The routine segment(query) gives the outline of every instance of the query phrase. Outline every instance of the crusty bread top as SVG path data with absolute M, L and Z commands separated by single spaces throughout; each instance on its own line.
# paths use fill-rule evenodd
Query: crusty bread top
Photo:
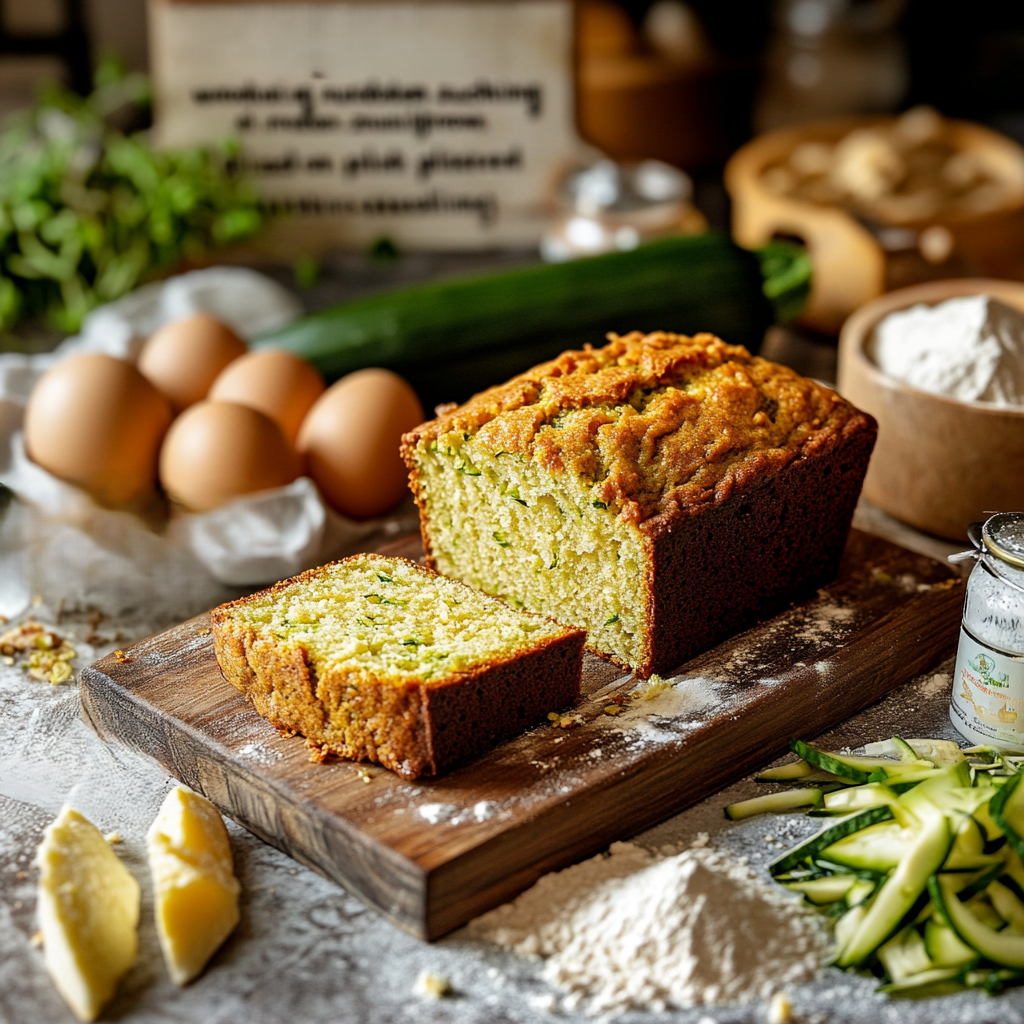
M 659 514 L 725 500 L 736 486 L 775 474 L 799 455 L 834 446 L 845 435 L 876 428 L 874 422 L 827 387 L 705 332 L 691 337 L 664 332 L 611 335 L 608 346 L 568 352 L 484 392 L 405 436 L 402 450 L 411 468 L 415 465 L 415 449 L 458 433 L 493 452 L 515 453 L 556 473 L 575 474 L 594 485 L 594 498 L 634 523 Z

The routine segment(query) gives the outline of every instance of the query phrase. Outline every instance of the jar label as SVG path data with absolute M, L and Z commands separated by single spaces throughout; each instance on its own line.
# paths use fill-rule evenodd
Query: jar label
M 1024 749 L 1024 656 L 1017 657 L 997 651 L 979 641 L 961 627 L 950 708 L 950 718 L 955 728 L 966 738 L 976 743 L 1017 751 Z

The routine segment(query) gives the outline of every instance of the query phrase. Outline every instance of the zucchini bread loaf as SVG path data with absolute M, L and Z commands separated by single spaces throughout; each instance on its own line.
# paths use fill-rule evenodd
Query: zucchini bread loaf
M 877 431 L 876 422 L 824 386 L 712 336 L 632 333 L 595 350 L 572 351 L 483 393 L 404 436 L 403 450 L 419 512 L 428 565 L 513 604 L 587 629 L 587 647 L 632 669 L 641 676 L 673 669 L 691 656 L 812 592 L 835 576 Z
M 363 554 L 335 562 L 213 610 L 212 621 L 216 656 L 225 678 L 243 692 L 260 714 L 275 725 L 304 735 L 311 747 L 346 758 L 379 762 L 407 779 L 435 774 L 517 733 L 554 710 L 570 705 L 580 693 L 584 632 L 512 608 L 457 581 L 446 579 L 405 559 Z

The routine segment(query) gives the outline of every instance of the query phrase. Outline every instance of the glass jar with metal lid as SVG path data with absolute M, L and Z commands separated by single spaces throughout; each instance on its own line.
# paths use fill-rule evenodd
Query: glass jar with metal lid
M 974 558 L 977 563 L 969 577 L 951 697 L 950 718 L 957 731 L 974 743 L 1009 751 L 1024 751 L 1024 512 L 994 514 L 984 523 L 974 523 L 967 531 L 975 549 L 951 557 L 951 562 Z

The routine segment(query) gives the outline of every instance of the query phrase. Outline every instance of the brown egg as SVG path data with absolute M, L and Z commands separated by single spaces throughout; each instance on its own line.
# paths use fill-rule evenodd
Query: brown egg
M 223 322 L 205 313 L 198 313 L 163 325 L 149 338 L 143 347 L 138 362 L 138 369 L 170 401 L 176 413 L 205 398 L 215 379 L 230 362 L 246 354 L 246 344 Z
M 158 450 L 173 416 L 168 402 L 138 370 L 128 362 L 102 353 L 84 353 L 61 360 L 38 381 L 30 397 L 25 416 L 25 439 L 28 457 L 59 478 L 87 488 L 104 505 L 122 506 L 137 504 L 155 496 Z
M 212 400 L 232 401 L 258 410 L 277 422 L 288 438 L 294 443 L 306 414 L 325 389 L 322 377 L 312 365 L 294 354 L 280 349 L 264 349 L 250 352 L 230 364 L 219 374 L 209 391 L 208 398 Z
M 194 405 L 176 419 L 168 432 L 160 452 L 159 469 L 161 484 L 172 499 L 194 511 L 208 511 L 238 496 L 287 485 L 301 474 L 301 459 L 276 423 L 258 411 L 233 402 L 205 401 Z
M 407 470 L 399 454 L 401 435 L 424 421 L 423 409 L 413 389 L 398 375 L 383 369 L 364 369 L 342 378 L 323 394 L 310 411 L 299 434 L 299 449 L 307 460 L 307 470 L 329 503 L 342 514 L 358 519 L 380 515 L 396 504 L 407 491 Z

